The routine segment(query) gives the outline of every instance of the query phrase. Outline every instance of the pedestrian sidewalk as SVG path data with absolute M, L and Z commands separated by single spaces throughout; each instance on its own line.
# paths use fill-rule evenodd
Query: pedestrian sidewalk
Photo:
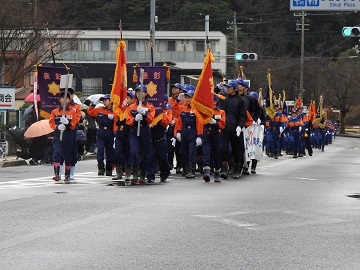
M 6 156 L 6 157 L 5 161 L 2 157 L 0 160 L 0 168 L 3 167 L 9 167 L 26 165 L 35 166 L 29 164 L 30 158 L 29 160 L 25 160 L 21 158 L 16 159 L 18 158 L 17 157 L 13 155 L 9 156 Z M 87 154 L 89 155 L 84 155 L 82 160 L 85 160 L 96 159 L 96 154 Z

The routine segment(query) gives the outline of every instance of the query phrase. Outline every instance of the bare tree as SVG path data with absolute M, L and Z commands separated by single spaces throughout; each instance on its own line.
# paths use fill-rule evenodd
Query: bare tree
M 75 38 L 74 32 L 70 33 L 73 37 L 69 38 L 70 32 L 65 30 L 59 32 L 51 31 L 51 37 L 47 29 L 57 26 L 60 22 L 56 15 L 61 13 L 61 5 L 56 1 L 52 1 L 50 6 L 45 4 L 49 1 L 43 1 L 45 5 L 39 5 L 38 0 L 26 1 L 14 0 L 16 1 L 0 1 L 1 6 L 0 13 L 0 85 L 11 85 L 24 86 L 24 77 L 33 70 L 33 66 L 39 63 L 49 61 L 52 57 L 50 46 L 51 40 L 56 40 L 53 44 L 53 50 L 60 52 L 68 48 L 72 38 Z M 59 39 L 59 37 L 64 37 L 68 37 L 64 39 Z

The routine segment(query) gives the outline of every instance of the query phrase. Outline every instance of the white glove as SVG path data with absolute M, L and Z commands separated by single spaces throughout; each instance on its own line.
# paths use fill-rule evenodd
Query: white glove
M 95 106 L 100 103 L 100 98 L 96 100 L 92 103 L 95 105 Z
M 236 134 L 239 138 L 241 133 L 241 128 L 239 125 L 236 129 Z
M 138 113 L 135 117 L 135 121 L 139 121 L 143 120 L 143 119 L 142 115 Z
M 257 123 L 254 121 L 253 120 L 252 125 L 255 125 Z
M 261 119 L 260 121 L 259 117 L 256 123 L 260 125 L 261 123 Z
M 114 115 L 112 114 L 108 114 L 108 119 L 113 120 L 114 119 Z
M 59 124 L 57 128 L 59 129 L 57 130 L 63 131 L 67 128 L 66 127 L 62 122 L 61 124 Z
M 302 130 L 302 127 L 299 127 L 299 132 L 303 131 Z
M 65 124 L 63 125 L 67 125 L 69 122 L 69 121 L 66 117 L 62 116 L 60 118 L 60 123 Z
M 285 128 L 281 127 L 279 129 L 280 133 L 283 133 L 284 129 Z
M 175 147 L 176 142 L 176 138 L 172 138 L 171 141 L 172 146 Z
M 176 134 L 176 138 L 180 143 L 181 141 L 181 134 L 179 133 Z
M 178 97 L 176 98 L 179 100 L 180 100 L 184 99 L 184 95 L 185 97 L 184 93 L 180 93 Z
M 202 145 L 202 141 L 200 137 L 197 137 L 196 142 L 196 146 L 201 146 Z
M 142 106 L 138 106 L 137 111 L 139 114 L 144 115 L 145 113 L 145 111 L 143 107 Z
M 209 122 L 209 124 L 216 124 L 217 122 L 215 119 L 211 118 Z
M 175 121 L 173 119 L 171 122 L 171 125 L 174 125 L 175 123 Z

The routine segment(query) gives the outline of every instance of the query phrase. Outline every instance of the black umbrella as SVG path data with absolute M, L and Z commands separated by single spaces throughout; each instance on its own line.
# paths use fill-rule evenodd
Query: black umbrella
M 24 113 L 23 114 L 23 119 L 27 118 L 32 111 L 33 111 L 33 107 L 34 105 L 33 104 L 31 105 L 25 109 Z

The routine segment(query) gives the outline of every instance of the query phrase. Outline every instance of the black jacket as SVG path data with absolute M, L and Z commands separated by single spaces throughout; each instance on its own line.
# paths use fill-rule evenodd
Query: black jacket
M 226 97 L 223 104 L 223 110 L 225 111 L 226 119 L 226 124 L 224 130 L 233 131 L 237 130 L 236 129 L 238 125 L 242 128 L 245 127 L 245 122 L 247 118 L 247 112 L 245 104 L 243 98 L 237 94 L 233 95 L 230 95 L 226 96 Z

